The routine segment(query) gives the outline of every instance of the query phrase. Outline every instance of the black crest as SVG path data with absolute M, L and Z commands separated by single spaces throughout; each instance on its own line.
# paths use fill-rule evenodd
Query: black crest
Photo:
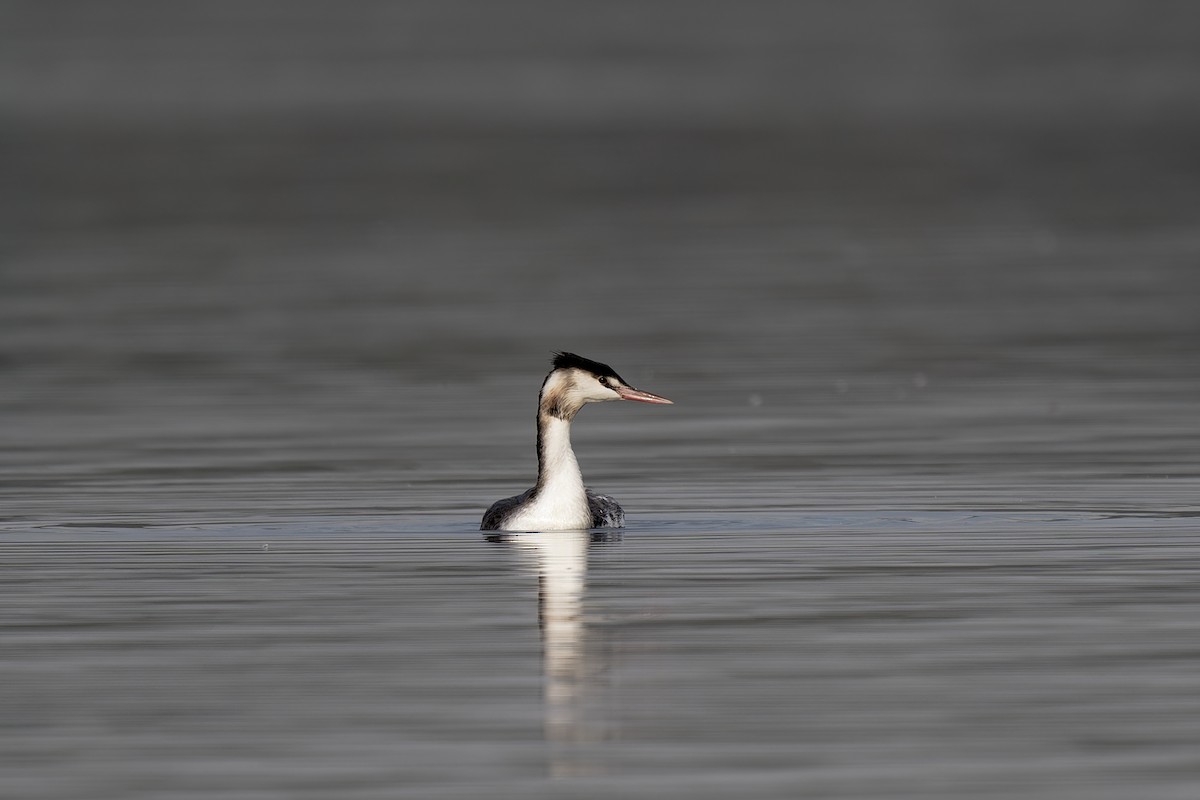
M 590 372 L 598 376 L 606 376 L 615 378 L 623 384 L 626 382 L 608 365 L 582 357 L 572 353 L 564 352 L 557 352 L 552 362 L 553 370 L 574 368 Z

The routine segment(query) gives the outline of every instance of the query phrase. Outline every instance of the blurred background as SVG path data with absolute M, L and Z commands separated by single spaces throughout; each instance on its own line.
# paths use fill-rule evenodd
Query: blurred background
M 25 798 L 663 798 L 800 797 L 1105 800 L 1199 797 L 1200 704 L 1197 504 L 1200 476 L 1200 3 L 1147 0 L 745 0 L 741 2 L 377 0 L 0 0 L 0 751 L 2 795 Z M 559 534 L 491 544 L 475 530 L 487 505 L 533 483 L 535 395 L 555 349 L 592 357 L 677 405 L 609 404 L 584 410 L 572 432 L 586 480 L 624 505 L 629 530 L 607 542 Z
M 571 350 L 611 364 L 633 384 L 676 399 L 675 408 L 589 408 L 575 434 L 586 478 L 636 508 L 1077 508 L 1190 513 L 1200 484 L 1196 404 L 1200 388 L 1200 7 L 1193 3 L 1110 0 L 986 3 L 955 0 L 702 3 L 232 0 L 190 3 L 3 0 L 0 14 L 0 516 L 6 523 L 96 521 L 133 524 L 334 513 L 451 512 L 469 522 L 493 500 L 531 484 L 533 399 L 552 350 Z

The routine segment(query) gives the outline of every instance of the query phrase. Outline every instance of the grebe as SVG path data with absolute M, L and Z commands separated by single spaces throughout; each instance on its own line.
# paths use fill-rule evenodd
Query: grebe
M 569 436 L 571 420 L 586 403 L 616 400 L 629 400 L 655 404 L 672 404 L 671 400 L 632 388 L 607 365 L 569 353 L 557 352 L 540 392 L 537 419 L 538 476 L 536 485 L 522 494 L 497 501 L 484 514 L 480 529 L 517 531 L 570 530 L 604 527 L 624 527 L 624 511 L 610 496 L 595 494 L 585 488 Z

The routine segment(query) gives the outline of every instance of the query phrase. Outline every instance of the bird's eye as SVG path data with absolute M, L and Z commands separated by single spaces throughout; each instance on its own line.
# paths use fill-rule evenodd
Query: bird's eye
M 602 376 L 598 378 L 600 383 L 604 386 L 609 387 L 609 378 Z

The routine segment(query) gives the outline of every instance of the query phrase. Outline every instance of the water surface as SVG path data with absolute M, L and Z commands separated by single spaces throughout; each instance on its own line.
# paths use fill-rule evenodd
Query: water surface
M 739 528 L 701 516 L 646 519 L 621 534 L 506 534 L 493 542 L 449 519 L 332 519 L 322 523 L 6 533 L 5 632 L 7 790 L 22 797 L 329 796 L 649 796 L 1018 797 L 1186 797 L 1198 787 L 1194 756 L 1200 737 L 1196 659 L 1200 531 L 1193 520 L 1021 514 L 742 514 Z

